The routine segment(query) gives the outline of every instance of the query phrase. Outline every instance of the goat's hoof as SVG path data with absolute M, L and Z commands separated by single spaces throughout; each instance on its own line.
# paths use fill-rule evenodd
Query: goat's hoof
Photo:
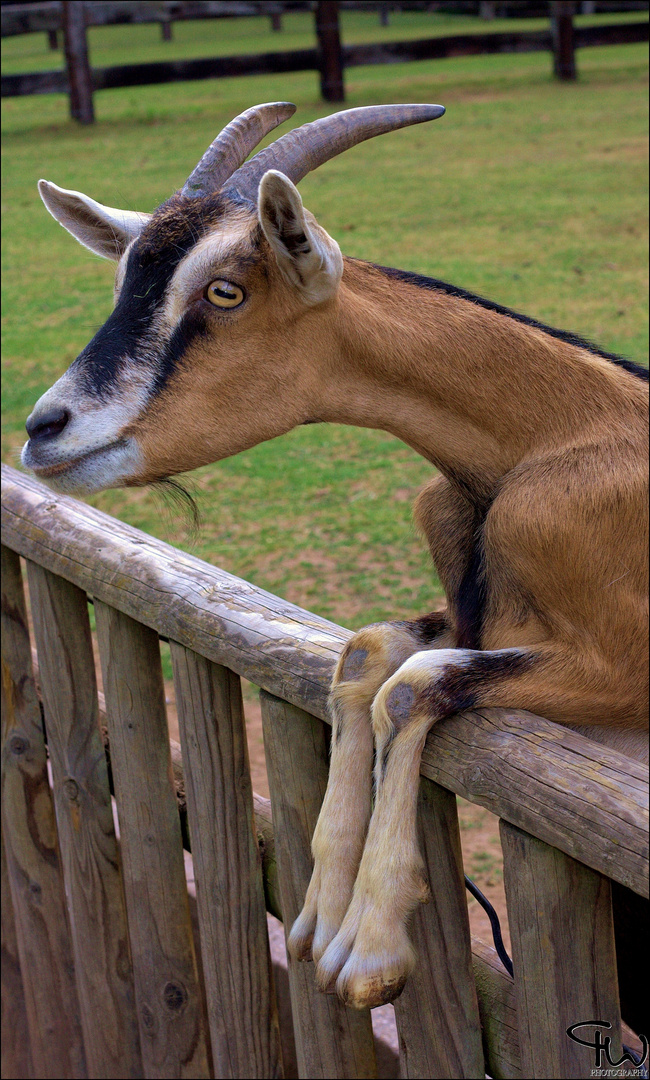
M 337 980 L 336 989 L 340 998 L 347 1006 L 358 1009 L 373 1008 L 392 1002 L 401 994 L 407 979 L 406 975 L 391 977 L 386 977 L 380 973 L 358 975 L 346 974 L 344 969 Z
M 374 1008 L 392 1001 L 399 996 L 415 963 L 415 952 L 405 932 L 400 933 L 398 928 L 392 928 L 393 949 L 388 950 L 377 945 L 380 940 L 385 941 L 390 938 L 389 928 L 385 927 L 372 941 L 361 941 L 362 929 L 357 935 L 354 948 L 341 969 L 336 984 L 337 993 L 344 1003 L 356 1009 Z

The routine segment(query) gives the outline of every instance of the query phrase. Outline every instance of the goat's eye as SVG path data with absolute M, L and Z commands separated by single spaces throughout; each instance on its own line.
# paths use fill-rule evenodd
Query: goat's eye
M 206 299 L 215 306 L 221 308 L 233 308 L 238 306 L 244 301 L 244 292 L 240 287 L 226 280 L 218 279 L 208 285 L 205 295 Z

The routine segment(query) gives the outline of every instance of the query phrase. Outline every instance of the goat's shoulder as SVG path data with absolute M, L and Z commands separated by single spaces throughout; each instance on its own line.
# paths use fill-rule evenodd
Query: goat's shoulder
M 570 609 L 573 615 L 581 615 L 605 597 L 610 605 L 624 599 L 633 623 L 648 588 L 647 550 L 648 546 L 647 462 L 622 451 L 620 446 L 598 442 L 563 447 L 522 463 L 505 477 L 487 515 L 484 528 L 486 562 L 494 579 L 512 582 L 535 600 L 540 609 Z

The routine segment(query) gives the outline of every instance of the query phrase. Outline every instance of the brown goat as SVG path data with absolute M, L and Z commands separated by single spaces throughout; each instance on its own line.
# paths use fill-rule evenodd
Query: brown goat
M 447 596 L 448 611 L 407 622 L 370 626 L 353 637 L 340 658 L 332 688 L 333 739 L 329 785 L 313 841 L 315 865 L 304 908 L 289 937 L 293 956 L 315 959 L 319 984 L 357 1007 L 374 1006 L 398 995 L 415 960 L 405 923 L 427 889 L 416 839 L 416 799 L 421 751 L 431 725 L 460 709 L 497 705 L 530 710 L 638 758 L 644 754 L 648 707 L 647 650 L 647 373 L 572 335 L 550 328 L 438 281 L 341 257 L 339 247 L 304 208 L 294 183 L 329 157 L 374 134 L 442 115 L 440 106 L 396 106 L 351 110 L 293 131 L 242 164 L 262 136 L 292 112 L 292 106 L 272 105 L 250 110 L 224 129 L 181 191 L 150 216 L 104 208 L 84 195 L 41 182 L 42 199 L 55 218 L 92 251 L 118 260 L 115 311 L 65 374 L 38 402 L 29 420 L 23 463 L 59 490 L 86 492 L 109 486 L 143 484 L 229 456 L 306 422 L 325 421 L 379 428 L 398 436 L 440 470 L 417 499 L 416 514 Z M 372 811 L 373 748 L 376 796 Z

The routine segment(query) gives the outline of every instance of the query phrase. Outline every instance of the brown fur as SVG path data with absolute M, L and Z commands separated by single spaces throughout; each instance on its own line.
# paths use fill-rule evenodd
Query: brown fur
M 405 927 L 409 912 L 426 896 L 415 826 L 420 755 L 430 726 L 458 708 L 495 705 L 530 710 L 560 723 L 585 726 L 600 741 L 629 748 L 648 724 L 648 627 L 647 384 L 598 354 L 442 289 L 426 289 L 353 259 L 342 263 L 338 247 L 303 209 L 296 189 L 280 173 L 268 173 L 261 183 L 259 212 L 212 197 L 204 205 L 212 229 L 179 264 L 151 332 L 163 345 L 182 317 L 199 327 L 158 394 L 116 434 L 128 443 L 131 472 L 121 483 L 144 483 L 232 455 L 303 423 L 318 420 L 385 429 L 412 447 L 441 470 L 418 497 L 415 513 L 448 597 L 448 612 L 407 623 L 368 627 L 354 637 L 340 658 L 331 689 L 334 731 L 329 785 L 313 841 L 315 869 L 302 912 L 288 942 L 295 958 L 315 957 L 319 984 L 357 1007 L 375 1006 L 397 995 L 415 960 Z M 143 249 L 152 256 L 181 237 L 185 208 L 201 225 L 201 205 L 172 200 L 153 217 L 142 233 Z M 205 288 L 216 277 L 231 280 L 245 292 L 245 302 L 226 313 L 207 304 Z M 66 448 L 42 441 L 26 460 L 33 467 L 58 467 Z M 42 398 L 41 411 L 70 406 L 55 388 Z M 371 815 L 373 741 L 376 751 L 376 802 Z

